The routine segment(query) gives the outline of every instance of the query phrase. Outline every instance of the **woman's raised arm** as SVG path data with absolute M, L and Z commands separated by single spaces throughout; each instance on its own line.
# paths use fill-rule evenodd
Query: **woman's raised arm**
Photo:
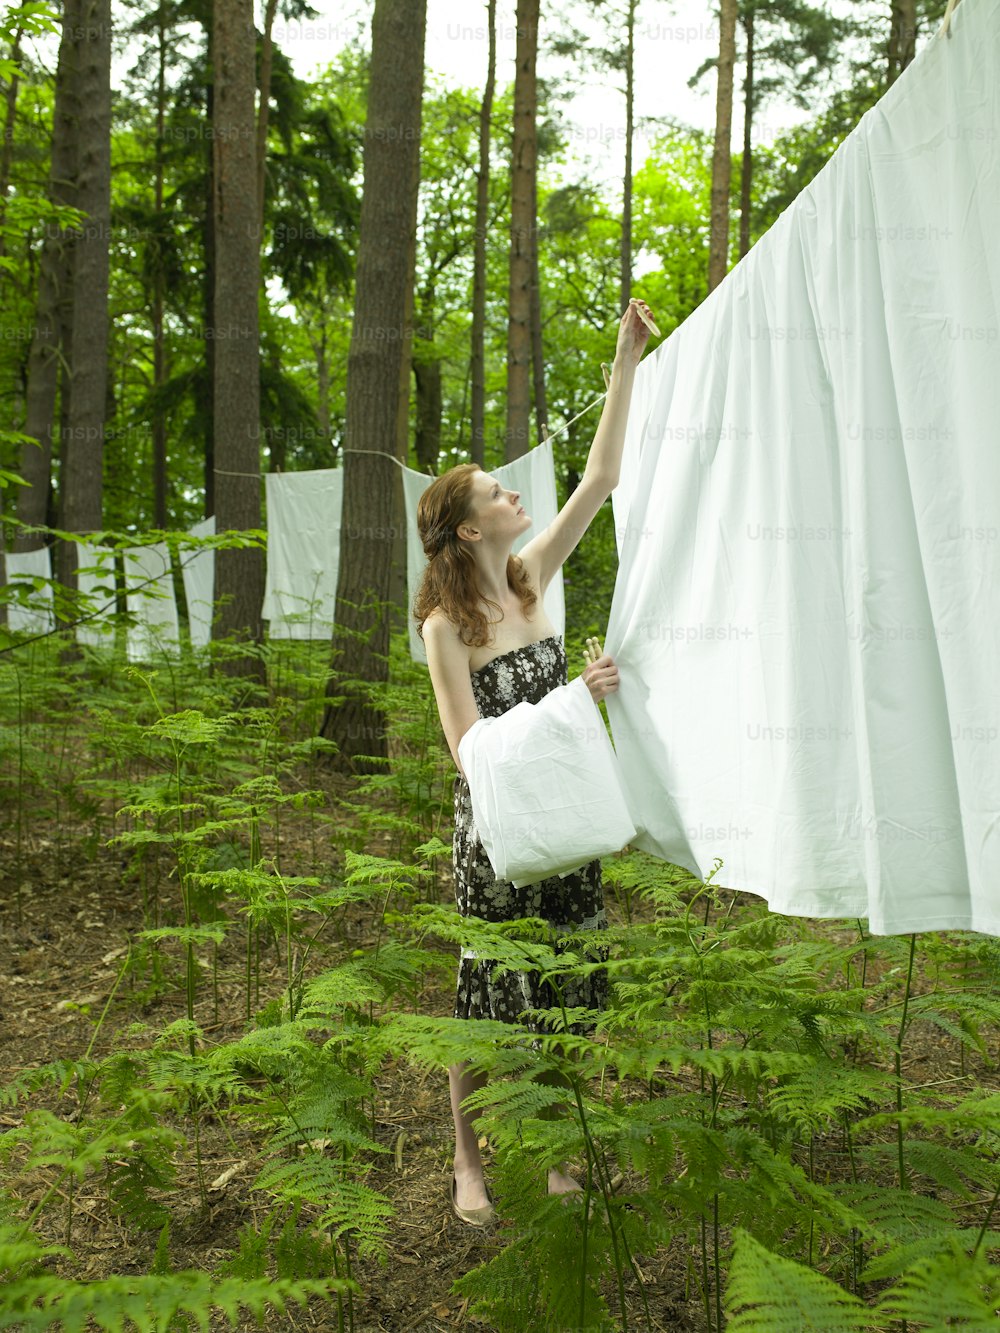
M 575 548 L 605 501 L 618 483 L 624 439 L 636 368 L 649 336 L 649 329 L 638 313 L 637 306 L 650 313 L 646 303 L 633 298 L 620 321 L 615 357 L 603 410 L 580 483 L 551 524 L 525 545 L 520 554 L 541 595 L 553 576 Z

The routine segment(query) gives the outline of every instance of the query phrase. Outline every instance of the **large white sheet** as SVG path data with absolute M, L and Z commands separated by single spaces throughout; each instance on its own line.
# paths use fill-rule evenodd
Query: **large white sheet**
M 35 588 L 35 580 L 51 581 L 52 576 L 50 547 L 43 547 L 34 551 L 18 553 L 8 552 L 4 554 L 6 584 L 10 586 L 18 585 L 32 589 L 29 602 L 11 601 L 7 602 L 7 626 L 12 633 L 32 636 L 49 632 L 54 628 L 53 597 L 51 582 L 45 582 Z
M 493 469 L 490 474 L 507 488 L 520 491 L 533 526 L 515 541 L 513 549 L 515 554 L 535 535 L 544 530 L 558 513 L 552 442 L 547 440 L 518 459 Z M 412 608 L 427 561 L 423 553 L 416 522 L 417 502 L 434 478 L 407 468 L 403 472 L 404 497 L 407 521 L 407 574 L 408 604 Z M 565 609 L 563 580 L 561 570 L 552 580 L 546 592 L 544 606 L 555 630 L 562 636 L 565 632 Z M 408 622 L 410 647 L 412 659 L 426 664 L 426 652 L 411 615 Z
M 127 631 L 126 651 L 129 662 L 155 663 L 164 657 L 173 658 L 179 656 L 179 629 L 169 550 L 164 542 L 139 547 L 127 548 L 123 551 L 126 588 L 126 602 L 128 610 L 137 620 Z
M 194 647 L 204 647 L 210 642 L 212 622 L 214 611 L 214 578 L 215 552 L 213 548 L 187 549 L 181 546 L 181 568 L 188 613 L 190 639 Z M 214 536 L 216 531 L 215 517 L 211 516 L 193 525 L 189 530 L 192 536 L 200 538 Z
M 301 639 L 329 639 L 332 633 L 339 562 L 343 474 L 339 468 L 265 475 L 268 529 L 266 587 L 262 616 L 269 621 L 270 638 Z
M 817 917 L 866 916 L 876 934 L 963 927 L 1000 935 L 1000 619 L 996 602 L 1000 579 L 1000 166 L 1000 0 L 963 0 L 953 15 L 951 39 L 934 38 L 802 194 L 704 304 L 641 367 L 616 512 L 621 561 L 606 643 L 621 665 L 621 692 L 607 701 L 641 846 L 704 877 L 722 857 L 717 883 L 763 895 L 775 911 Z

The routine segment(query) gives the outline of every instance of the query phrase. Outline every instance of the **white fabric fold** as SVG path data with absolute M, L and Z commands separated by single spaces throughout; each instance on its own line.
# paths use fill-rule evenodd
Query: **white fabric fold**
M 568 874 L 598 857 L 620 851 L 635 835 L 615 755 L 602 718 L 581 676 L 568 685 L 556 688 L 536 704 L 521 702 L 500 716 L 479 719 L 461 739 L 458 755 L 469 785 L 475 825 L 497 877 L 520 887 L 557 875 Z
M 116 611 L 116 589 L 114 553 L 111 548 L 78 541 L 76 545 L 77 571 L 77 586 L 79 593 L 89 599 L 92 608 L 87 618 L 76 626 L 77 641 L 91 647 L 114 647 L 115 639 L 113 618 Z
M 621 691 L 607 700 L 631 809 L 645 829 L 637 844 L 704 877 L 721 857 L 717 883 L 762 895 L 778 912 L 817 917 L 867 917 L 875 934 L 964 927 L 1000 935 L 1000 620 L 995 609 L 1000 577 L 1000 168 L 1000 0 L 962 0 L 948 40 L 933 39 L 777 222 L 687 321 L 640 368 L 616 508 L 621 563 L 605 645 L 621 667 Z
M 123 553 L 126 590 L 126 605 L 136 622 L 127 631 L 126 651 L 129 662 L 150 663 L 164 657 L 174 658 L 179 656 L 179 628 L 169 549 L 166 543 L 159 542 L 140 547 L 126 548 Z
M 343 489 L 342 469 L 323 469 L 299 472 L 266 474 L 265 483 L 267 510 L 267 567 L 262 617 L 270 622 L 269 634 L 272 639 L 330 639 L 333 627 L 339 562 Z
M 28 552 L 6 552 L 4 556 L 6 584 L 11 587 L 18 586 L 31 589 L 28 602 L 7 601 L 7 626 L 13 634 L 35 635 L 50 632 L 54 626 L 51 556 L 49 546 Z M 44 581 L 39 586 L 35 586 L 35 579 Z
M 192 549 L 181 546 L 181 567 L 188 614 L 189 633 L 193 647 L 204 647 L 210 642 L 212 622 L 214 611 L 214 586 L 215 550 L 211 548 Z M 197 538 L 214 536 L 216 531 L 215 516 L 210 516 L 192 526 L 189 531 L 192 536 Z

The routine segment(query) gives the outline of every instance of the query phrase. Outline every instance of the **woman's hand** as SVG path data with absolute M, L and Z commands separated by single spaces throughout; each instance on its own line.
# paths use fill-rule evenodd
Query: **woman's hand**
M 605 696 L 619 689 L 619 672 L 613 658 L 607 654 L 602 654 L 600 642 L 595 638 L 588 638 L 584 655 L 587 666 L 582 674 L 595 703 L 599 703 Z
M 635 366 L 640 360 L 650 335 L 651 330 L 639 314 L 640 309 L 652 321 L 652 313 L 647 303 L 637 298 L 632 298 L 620 321 L 615 357 L 616 361 Z

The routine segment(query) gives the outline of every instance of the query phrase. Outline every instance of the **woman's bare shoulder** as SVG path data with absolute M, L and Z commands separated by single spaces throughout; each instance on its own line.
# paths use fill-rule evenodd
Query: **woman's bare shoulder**
M 463 642 L 458 629 L 440 607 L 435 607 L 423 622 L 422 630 L 425 643 L 432 644 L 437 651 L 452 656 L 469 656 L 469 647 Z

